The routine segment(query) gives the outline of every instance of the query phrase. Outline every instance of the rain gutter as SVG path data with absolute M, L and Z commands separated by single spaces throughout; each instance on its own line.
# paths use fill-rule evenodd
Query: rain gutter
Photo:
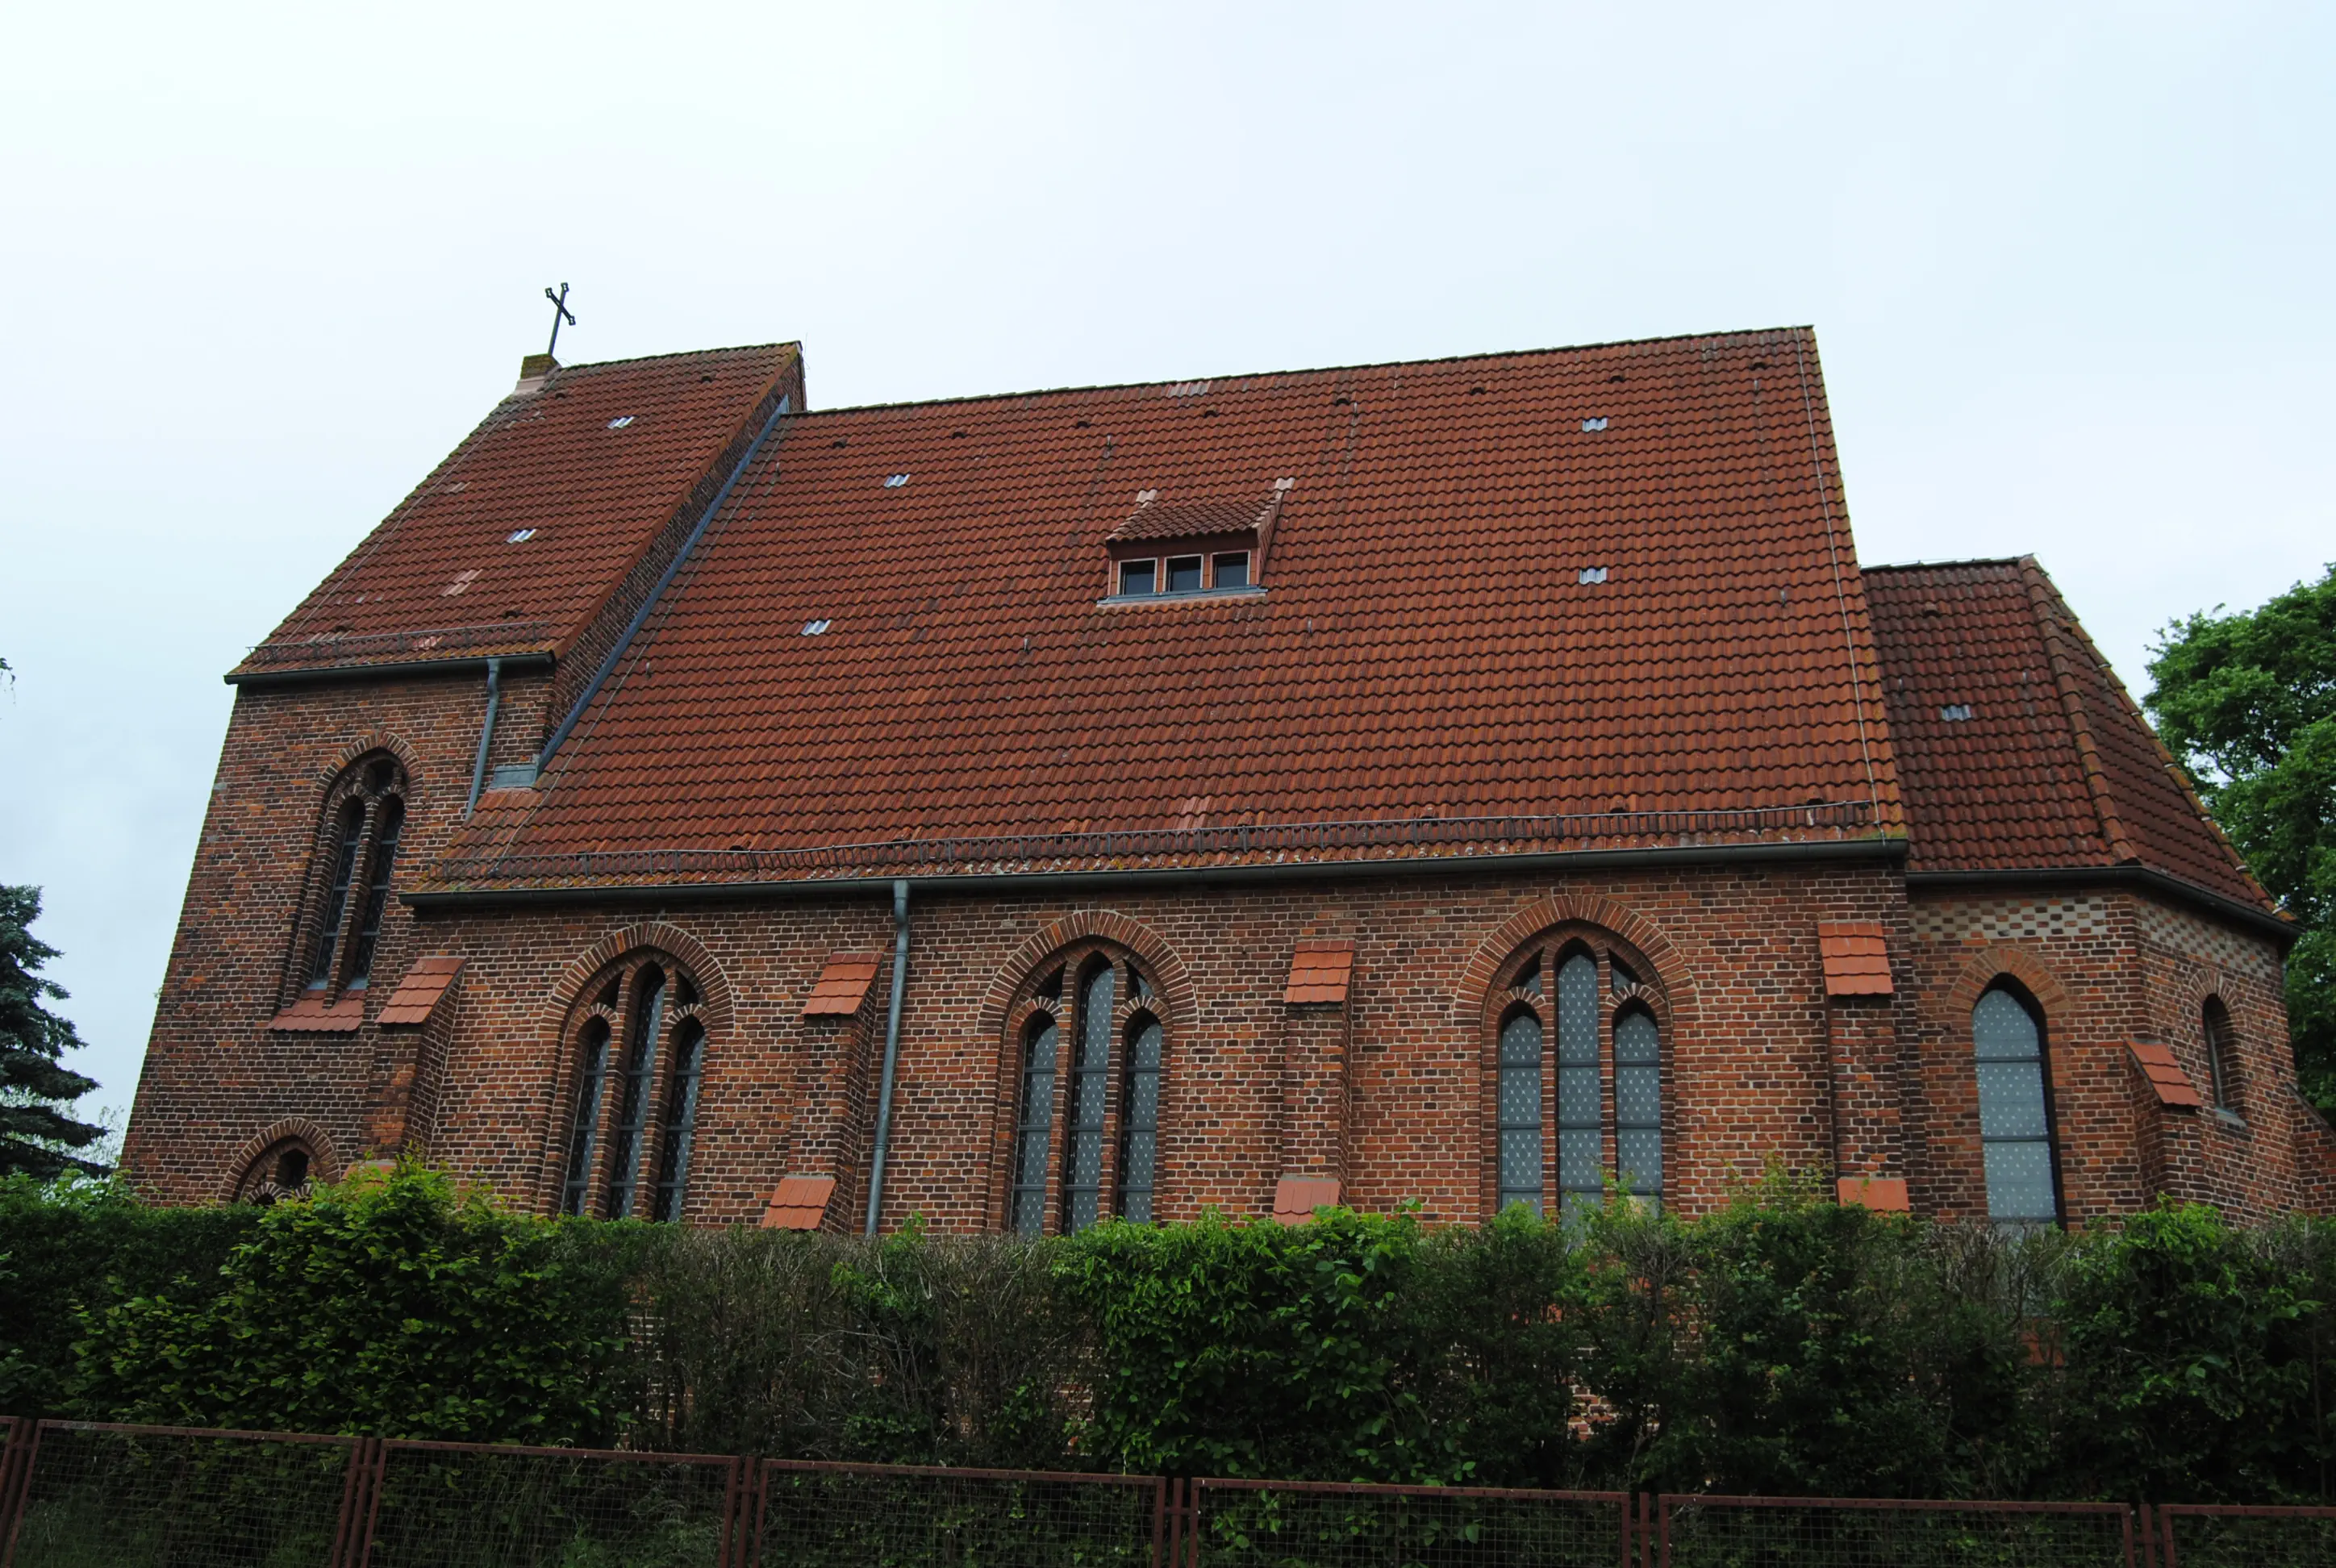
M 257 689 L 346 680 L 380 680 L 423 676 L 447 676 L 482 674 L 494 662 L 513 672 L 551 667 L 555 657 L 547 651 L 441 659 L 307 667 L 279 670 L 229 671 L 221 677 L 226 684 Z
M 487 662 L 487 701 L 482 727 L 477 747 L 465 814 L 466 820 L 474 811 L 482 792 L 500 703 L 501 657 L 490 657 Z
M 1552 874 L 1627 868 L 1661 868 L 1713 863 L 1903 862 L 1908 848 L 1903 837 L 1807 842 L 1540 852 L 1507 855 L 1457 855 L 1184 867 L 880 877 L 801 878 L 780 881 L 429 890 L 399 893 L 400 901 L 419 911 L 611 902 L 668 904 L 864 895 L 907 886 L 928 896 L 1138 887 L 1156 889 L 1388 877 Z
M 884 1061 L 876 1127 L 871 1183 L 864 1229 L 865 1235 L 875 1235 L 882 1197 L 890 1135 L 910 935 L 908 916 L 910 885 L 907 879 L 896 879 L 892 884 L 895 949 L 891 972 Z

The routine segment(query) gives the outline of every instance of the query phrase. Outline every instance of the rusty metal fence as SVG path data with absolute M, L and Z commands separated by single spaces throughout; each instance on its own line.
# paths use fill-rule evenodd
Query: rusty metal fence
M 2105 1503 L 1944 1502 L 1922 1500 L 1759 1497 L 1665 1495 L 1657 1499 L 1659 1568 L 2138 1568 L 2133 1511 L 2122 1504 Z
M 1161 1562 L 1166 1484 L 1153 1476 L 930 1468 L 773 1459 L 762 1461 L 754 1541 L 756 1562 L 773 1568 L 1153 1568 Z
M 7 1452 L 14 1475 L 4 1554 L 10 1568 L 268 1568 L 297 1563 L 332 1568 L 346 1561 L 371 1441 L 359 1438 L 46 1421 L 12 1435 Z
M 2324 1568 L 2336 1563 L 2336 1508 L 2164 1505 L 2143 1510 L 2145 1529 L 2155 1540 L 2156 1568 Z
M 2336 1508 L 1755 1497 L 1381 1485 L 938 1468 L 171 1428 L 0 1417 L 0 1568 L 2296 1568 L 2336 1566 Z
M 1630 1494 L 1216 1479 L 1193 1482 L 1172 1524 L 1174 1567 L 1291 1568 L 1632 1568 L 1634 1501 Z

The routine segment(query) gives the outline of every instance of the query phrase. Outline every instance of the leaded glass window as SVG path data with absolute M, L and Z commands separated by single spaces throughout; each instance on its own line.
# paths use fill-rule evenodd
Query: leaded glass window
M 581 1057 L 566 1176 L 560 1207 L 563 1213 L 579 1216 L 586 1211 L 600 1105 L 607 1070 L 610 1032 L 606 1019 L 596 1016 L 586 1022 L 581 1045 Z
M 362 800 L 352 799 L 343 805 L 336 837 L 334 867 L 322 904 L 308 983 L 312 989 L 328 987 L 335 979 L 336 955 L 355 872 L 362 845 L 366 805 Z
M 1558 1026 L 1557 1096 L 1558 1165 L 1562 1213 L 1568 1216 L 1602 1203 L 1604 1174 L 1602 1143 L 1604 1104 L 1599 1057 L 1599 985 L 1596 962 L 1588 952 L 1577 951 L 1560 964 L 1556 982 Z
M 1660 1208 L 1662 1168 L 1662 1142 L 1659 1027 L 1651 1013 L 1642 1007 L 1623 1010 L 1614 1022 L 1614 1073 L 1617 1151 L 1616 1166 L 1623 1188 L 1650 1208 Z
M 653 1213 L 657 1221 L 679 1221 L 688 1170 L 703 1066 L 705 1030 L 696 1019 L 686 1020 L 676 1031 L 672 1071 L 669 1076 L 662 1152 Z
M 690 975 L 657 954 L 639 953 L 619 961 L 605 980 L 596 980 L 570 1027 L 577 1075 L 558 1206 L 563 1213 L 678 1221 L 683 1214 L 711 1041 L 697 985 Z
M 1109 963 L 1093 967 L 1082 984 L 1077 1048 L 1073 1065 L 1065 1161 L 1064 1231 L 1071 1233 L 1093 1224 L 1098 1217 L 1102 1183 L 1102 1155 L 1111 1070 L 1112 1012 L 1117 988 L 1117 972 Z
M 1514 1011 L 1501 1029 L 1499 1048 L 1498 1113 L 1499 1208 L 1523 1202 L 1537 1215 L 1543 1212 L 1543 1031 L 1539 1016 L 1529 1009 Z
M 1042 1231 L 1047 1192 L 1047 1172 L 1059 1031 L 1052 1015 L 1041 1013 L 1034 1017 L 1027 1026 L 1011 1224 L 1019 1232 L 1035 1236 Z
M 643 970 L 637 985 L 636 1018 L 628 1043 L 618 1118 L 611 1140 L 612 1151 L 605 1210 L 606 1218 L 627 1218 L 631 1213 L 637 1184 L 665 998 L 665 976 L 654 967 Z
M 348 985 L 352 989 L 367 986 L 391 889 L 391 880 L 404 814 L 403 800 L 394 795 L 384 798 L 378 805 L 365 903 L 350 954 Z
M 312 889 L 295 935 L 292 983 L 312 992 L 362 989 L 367 985 L 389 908 L 397 847 L 407 807 L 403 770 L 395 759 L 377 754 L 346 768 L 327 794 L 316 856 L 320 875 Z
M 2208 997 L 2202 1008 L 2203 1036 L 2208 1066 L 2213 1105 L 2219 1110 L 2236 1112 L 2235 1057 L 2232 1022 L 2226 1008 L 2219 998 Z
M 1642 978 L 1652 972 L 1636 953 L 1626 959 L 1618 944 L 1601 931 L 1560 930 L 1530 944 L 1509 961 L 1493 1048 L 1493 1193 L 1496 1209 L 1522 1201 L 1540 1212 L 1552 1200 L 1564 1218 L 1602 1206 L 1610 1181 L 1650 1207 L 1660 1206 L 1663 1178 L 1661 989 Z
M 2059 1215 L 2041 1032 L 2036 1018 L 2020 998 L 2000 985 L 1985 992 L 1972 1011 L 1972 1027 L 1981 1137 L 1990 1217 L 1999 1224 L 2023 1226 L 2055 1222 Z
M 1009 1015 L 1020 1039 L 1014 1149 L 1005 1215 L 1008 1227 L 1025 1234 L 1082 1230 L 1111 1213 L 1148 1223 L 1155 1211 L 1160 1168 L 1160 1117 L 1169 1030 L 1155 988 L 1123 950 L 1098 940 L 1084 941 L 1046 967 Z
M 1159 1095 L 1163 1032 L 1158 1019 L 1140 1014 L 1129 1035 L 1126 1085 L 1123 1099 L 1119 1214 L 1140 1224 L 1150 1222 L 1157 1148 Z M 1139 979 L 1138 989 L 1146 991 Z

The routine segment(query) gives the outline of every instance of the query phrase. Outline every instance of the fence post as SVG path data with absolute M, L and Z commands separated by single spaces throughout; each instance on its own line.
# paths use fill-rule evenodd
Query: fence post
M 12 1562 L 24 1514 L 28 1509 L 34 1470 L 37 1460 L 42 1422 L 32 1418 L 15 1417 L 4 1463 L 0 1463 L 0 1566 Z

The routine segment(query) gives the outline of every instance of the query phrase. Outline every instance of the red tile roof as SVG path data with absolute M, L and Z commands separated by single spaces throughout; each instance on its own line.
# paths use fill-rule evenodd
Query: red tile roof
M 1880 922 L 1820 923 L 1818 932 L 1828 997 L 1893 994 L 1884 932 Z
M 508 396 L 238 669 L 242 674 L 497 654 L 562 652 L 742 431 L 764 394 L 798 366 L 798 346 L 790 343 L 560 368 L 534 394 Z M 511 543 L 511 535 L 530 528 L 533 537 Z
M 452 955 L 427 955 L 415 959 L 375 1021 L 384 1027 L 425 1026 L 463 967 L 464 959 Z
M 2159 1103 L 2166 1107 L 2194 1109 L 2203 1108 L 2205 1103 L 2186 1072 L 2179 1066 L 2169 1047 L 2160 1043 L 2130 1043 L 2129 1047 L 2136 1063 L 2155 1093 Z
M 1106 537 L 1113 541 L 1192 538 L 1213 534 L 1241 532 L 1258 527 L 1272 511 L 1277 493 L 1269 492 L 1252 501 L 1237 500 L 1202 502 L 1187 505 L 1144 503 Z
M 855 953 L 838 953 L 830 957 L 803 1007 L 802 1016 L 851 1016 L 858 1011 L 881 963 L 876 955 Z
M 1911 826 L 1910 872 L 1971 872 L 2140 864 L 2227 898 L 2267 911 L 2271 903 L 2199 804 L 2184 776 L 2036 561 L 2028 559 L 1864 569 L 1866 597 L 1886 675 L 1890 726 Z
M 1356 946 L 1351 940 L 1307 940 L 1297 943 L 1285 990 L 1285 1002 L 1294 1004 L 1345 1003 L 1348 996 Z
M 1723 839 L 1837 838 L 1903 832 L 1893 759 L 1812 338 L 1798 328 L 1411 364 L 824 412 L 784 422 L 547 773 L 531 805 L 474 823 L 433 885 L 763 880 L 932 868 L 1435 854 Z M 1254 506 L 1290 477 L 1260 598 L 1099 607 L 1105 540 L 1148 490 L 1162 506 Z

